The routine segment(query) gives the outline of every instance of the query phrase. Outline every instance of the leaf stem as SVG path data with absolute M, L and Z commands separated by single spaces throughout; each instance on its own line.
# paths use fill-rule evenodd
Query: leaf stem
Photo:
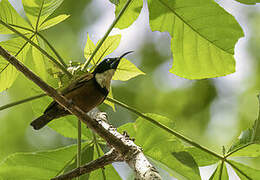
M 17 101 L 4 105 L 0 107 L 0 111 L 7 109 L 14 106 L 28 102 L 39 98 L 42 97 L 46 96 L 46 94 L 42 93 L 44 94 L 41 94 L 27 98 Z
M 127 8 L 132 0 L 128 0 L 124 6 L 121 10 L 118 15 L 110 26 L 108 30 L 106 31 L 105 35 L 104 35 L 95 49 L 88 60 L 85 62 L 83 67 L 82 68 L 83 72 L 86 69 L 95 55 L 104 42 L 106 38 L 107 38 L 109 34 L 112 30 L 121 17 L 124 13 Z
M 160 123 L 154 119 L 148 116 L 125 104 L 117 100 L 107 97 L 106 99 L 111 102 L 121 106 L 122 107 L 129 110 L 130 111 L 143 118 L 148 121 L 173 135 L 182 140 L 188 143 L 189 144 L 194 146 L 214 156 L 219 159 L 223 160 L 225 158 L 220 155 L 208 149 L 193 141 L 179 133 L 175 131 Z
M 226 155 L 225 154 L 225 158 L 229 157 L 229 156 L 238 151 L 254 143 L 252 142 L 250 143 L 248 143 L 242 146 L 237 148 L 234 150 L 230 152 Z
M 0 24 L 4 25 L 4 26 L 18 35 L 24 39 L 28 42 L 33 46 L 36 48 L 43 54 L 47 57 L 62 70 L 67 76 L 71 78 L 72 76 L 72 74 L 71 73 L 67 71 L 67 69 L 54 58 L 43 49 L 31 40 L 28 38 L 26 36 L 15 29 L 0 19 Z
M 37 35 L 39 35 L 39 36 L 50 48 L 57 57 L 60 63 L 66 68 L 69 67 L 67 65 L 56 50 L 55 49 L 48 41 L 43 35 L 38 32 Z

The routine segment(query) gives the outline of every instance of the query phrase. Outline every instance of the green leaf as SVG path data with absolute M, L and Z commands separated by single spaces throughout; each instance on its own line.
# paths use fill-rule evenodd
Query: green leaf
M 26 153 L 16 153 L 8 157 L 0 166 L 0 177 L 6 180 L 9 179 L 22 180 L 26 179 L 27 180 L 38 180 L 49 179 L 54 177 L 68 164 L 76 154 L 77 150 L 77 145 L 73 145 L 53 150 L 40 152 Z
M 0 84 L 1 84 L 0 88 L 0 92 L 3 91 L 12 86 L 13 83 L 16 79 L 19 73 L 18 72 L 14 66 L 8 63 L 8 61 L 1 57 L 0 58 Z M 21 38 L 16 38 L 6 41 L 0 42 L 0 45 L 5 49 L 11 54 L 17 58 L 20 62 L 24 63 L 28 50 L 28 46 L 26 42 L 26 41 Z
M 248 129 L 244 131 L 241 132 L 240 136 L 239 136 L 237 141 L 234 143 L 232 145 L 228 151 L 229 152 L 231 152 L 238 148 L 248 144 L 252 142 L 252 137 L 253 131 L 250 127 L 250 129 Z
M 249 5 L 255 5 L 256 3 L 260 3 L 260 0 L 235 0 L 238 2 Z
M 63 21 L 67 19 L 70 15 L 63 14 L 58 16 L 57 16 L 42 23 L 39 28 L 40 30 L 44 30 L 49 28 L 57 24 L 58 24 Z
M 106 39 L 95 55 L 91 62 L 91 63 L 95 65 L 99 62 L 106 56 L 112 53 L 119 45 L 121 39 L 121 35 L 113 35 L 115 36 L 110 36 L 106 38 Z M 92 41 L 90 39 L 88 34 L 87 41 L 84 51 L 84 55 L 87 60 L 88 60 L 96 47 Z M 99 44 L 100 40 L 97 42 L 97 46 Z
M 153 31 L 169 32 L 172 37 L 171 44 L 173 55 L 173 66 L 170 71 L 176 75 L 190 79 L 195 79 L 210 78 L 222 76 L 235 72 L 234 49 L 236 43 L 239 38 L 243 36 L 243 31 L 232 15 L 229 14 L 214 1 L 204 0 L 200 0 L 196 1 L 192 0 L 156 0 L 158 1 L 148 0 L 150 26 Z
M 48 16 L 52 14 L 60 5 L 63 1 L 64 0 L 22 0 L 22 1 L 26 15 L 30 21 L 34 29 L 38 29 Z
M 31 27 L 17 12 L 8 1 L 9 0 L 2 0 L 0 3 L 0 19 L 6 23 L 10 25 L 14 25 L 19 26 L 25 28 L 31 29 Z M 14 32 L 6 28 L 5 26 L 1 25 L 0 26 L 0 34 L 13 34 Z M 28 33 L 28 31 L 23 29 L 12 26 L 14 28 L 20 32 L 23 33 Z
M 259 179 L 260 175 L 260 169 L 255 169 L 248 166 L 242 164 L 235 161 L 229 160 L 229 162 L 230 162 L 236 167 L 232 167 L 240 178 L 242 179 L 240 180 L 246 180 L 250 179 L 255 180 Z
M 119 3 L 119 0 L 109 0 L 110 2 L 116 5 L 120 4 Z
M 124 129 L 131 137 L 135 138 L 135 143 L 143 148 L 143 151 L 145 154 L 147 156 L 158 162 L 159 166 L 162 164 L 162 168 L 166 170 L 168 168 L 180 174 L 188 179 L 201 179 L 198 171 L 198 167 L 194 161 L 194 159 L 187 153 L 189 152 L 184 152 L 185 148 L 181 141 L 169 133 L 139 117 L 135 123 L 129 123 L 120 127 L 119 130 L 123 131 Z M 161 123 L 169 127 L 173 127 L 173 122 L 167 118 L 156 114 L 146 114 L 146 115 L 155 119 Z M 146 134 L 149 133 L 149 136 Z
M 106 178 L 104 178 L 102 171 L 102 169 L 98 169 L 94 171 L 93 170 L 90 174 L 89 180 L 99 180 L 106 179 L 121 180 L 120 176 L 118 174 L 112 165 L 109 165 L 105 166 L 103 170 L 104 172 L 104 174 Z M 98 154 L 96 146 L 95 145 L 94 152 L 94 158 L 92 159 L 97 159 L 99 157 Z M 98 149 L 99 147 L 100 156 L 103 156 L 104 154 L 101 148 L 99 146 Z
M 252 141 L 256 143 L 260 143 L 260 95 L 258 95 L 259 111 L 258 118 L 256 119 L 254 124 L 253 127 Z
M 29 44 L 28 43 L 29 48 L 28 53 L 26 59 L 26 65 L 29 65 L 30 69 L 31 69 L 44 80 L 46 81 L 47 77 L 47 73 L 46 68 L 47 70 L 45 63 L 46 60 L 44 55 L 37 49 L 33 46 Z M 39 44 L 36 37 L 33 37 L 32 40 L 34 43 L 39 45 Z M 31 62 L 28 62 L 29 61 Z
M 67 137 L 77 139 L 77 134 L 78 130 L 77 129 L 78 121 L 77 117 L 70 115 L 65 117 L 57 119 L 56 119 L 50 122 L 48 125 L 50 127 L 57 132 L 65 137 Z M 91 131 L 87 127 L 85 124 L 82 124 L 81 129 L 82 135 L 82 139 L 84 140 L 89 139 L 87 140 L 92 139 Z
M 218 167 L 217 167 L 212 175 L 209 180 L 227 180 L 229 179 L 227 169 L 225 163 L 221 164 L 223 163 L 219 163 Z
M 128 60 L 124 58 L 120 60 L 120 62 L 116 71 L 113 77 L 113 80 L 117 80 L 126 81 L 139 75 L 144 75 L 146 74 L 139 69 L 131 62 Z
M 138 17 L 140 13 L 143 6 L 143 0 L 132 0 L 129 5 L 124 14 L 122 15 L 120 19 L 117 23 L 115 27 L 120 28 L 118 29 L 123 29 L 129 27 Z M 127 0 L 120 0 L 118 5 L 117 5 L 115 10 L 115 14 L 117 17 L 119 13 L 124 6 L 126 4 Z
M 196 147 L 185 147 L 186 151 L 190 153 L 195 160 L 199 167 L 200 166 L 206 166 L 214 164 L 220 160 L 214 156 L 210 155 L 212 154 L 207 153 Z
M 244 147 L 230 155 L 230 157 L 237 157 L 235 156 L 242 157 L 240 156 L 247 157 L 256 157 L 260 156 L 260 144 L 251 144 L 251 145 Z

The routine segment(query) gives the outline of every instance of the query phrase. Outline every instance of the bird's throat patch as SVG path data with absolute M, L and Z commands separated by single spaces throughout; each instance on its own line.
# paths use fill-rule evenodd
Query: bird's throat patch
M 115 72 L 115 70 L 113 69 L 109 69 L 111 70 L 108 70 L 102 73 L 97 73 L 95 76 L 97 82 L 101 87 L 102 88 L 106 88 L 109 92 L 111 80 Z

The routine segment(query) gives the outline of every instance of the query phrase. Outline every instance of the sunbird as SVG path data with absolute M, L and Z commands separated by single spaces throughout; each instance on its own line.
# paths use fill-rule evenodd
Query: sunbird
M 111 58 L 107 58 L 100 62 L 96 67 L 92 73 L 87 73 L 81 76 L 74 81 L 66 88 L 61 92 L 67 99 L 87 113 L 88 112 L 99 105 L 105 100 L 107 95 L 108 95 L 112 78 L 118 66 L 121 59 L 128 54 L 133 51 L 130 51 L 125 53 L 119 57 Z M 72 114 L 61 106 L 55 101 L 52 101 L 49 105 L 44 111 L 43 115 L 32 121 L 30 125 L 36 130 L 40 129 L 46 125 L 51 121 L 58 118 L 66 116 Z

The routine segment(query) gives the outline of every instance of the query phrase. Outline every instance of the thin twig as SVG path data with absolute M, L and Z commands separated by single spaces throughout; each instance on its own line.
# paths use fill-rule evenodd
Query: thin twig
M 118 15 L 110 26 L 108 30 L 106 31 L 105 35 L 104 35 L 95 49 L 88 60 L 84 63 L 84 65 L 82 69 L 84 71 L 88 66 L 95 55 L 104 42 L 105 40 L 108 36 L 116 24 L 124 13 L 127 8 L 132 0 L 128 0 L 124 6 L 121 10 Z
M 107 165 L 114 163 L 112 162 L 120 161 L 120 159 L 118 159 L 119 154 L 114 150 L 116 149 L 111 149 L 110 151 L 105 154 L 103 155 L 105 156 L 100 157 L 97 159 L 88 163 L 85 165 L 75 169 L 69 172 L 51 179 L 52 180 L 66 180 L 74 178 L 87 173 L 91 172 L 100 168 L 102 168 Z

